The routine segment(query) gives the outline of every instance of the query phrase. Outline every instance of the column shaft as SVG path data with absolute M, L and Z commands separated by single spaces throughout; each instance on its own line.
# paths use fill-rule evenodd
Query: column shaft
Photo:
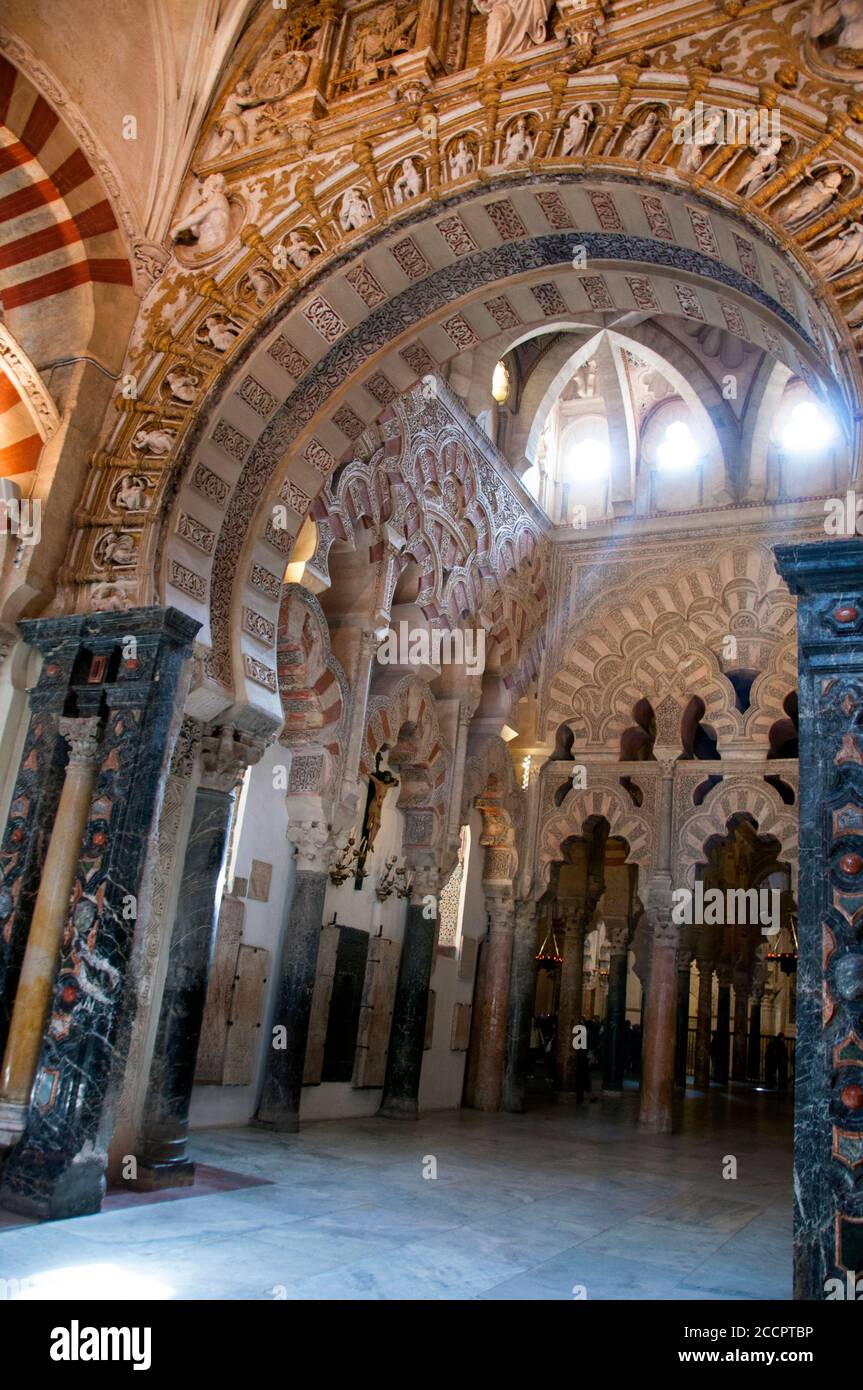
M 302 1082 L 328 875 L 328 871 L 297 869 L 293 892 L 288 898 L 279 973 L 278 990 L 263 1090 L 255 1120 L 256 1125 L 282 1132 L 298 1131 Z
M 727 1085 L 729 1077 L 730 1024 L 731 1012 L 731 985 L 720 979 L 717 1002 L 716 1055 L 714 1066 L 714 1077 L 718 1084 Z
M 535 904 L 531 901 L 517 904 L 510 987 L 507 1052 L 504 1076 L 502 1108 L 511 1113 L 522 1113 L 525 1105 L 526 1078 L 536 989 L 536 964 L 537 936 Z
M 697 1089 L 707 1091 L 710 1083 L 710 1054 L 713 976 L 712 966 L 701 960 L 698 964 L 699 983 L 698 988 L 694 1072 L 694 1082 Z
M 217 887 L 225 860 L 232 805 L 232 794 L 202 786 L 197 789 L 169 951 L 168 963 L 140 1136 L 137 1186 L 146 1189 L 192 1184 L 195 1166 L 187 1155 L 188 1122 L 196 1060 L 218 919 Z
M 602 1091 L 605 1096 L 620 1096 L 623 1092 L 625 1058 L 624 1054 L 627 980 L 628 968 L 628 950 L 613 947 L 609 965 L 608 990 L 604 1024 L 602 1054 Z
M 574 1091 L 576 1084 L 576 1052 L 573 1046 L 573 1027 L 583 1021 L 584 943 L 585 931 L 584 910 L 581 906 L 567 915 L 563 951 L 563 964 L 561 968 L 559 1010 L 556 1043 L 556 1052 L 559 1090 Z
M 675 1062 L 675 1085 L 685 1090 L 687 1078 L 687 1067 L 691 966 L 687 964 L 678 968 Z
M 478 1004 L 480 1020 L 479 1045 L 475 1078 L 473 1104 L 480 1111 L 500 1110 L 507 1039 L 507 1028 L 514 928 L 514 910 L 511 897 L 487 893 L 486 898 L 489 915 L 489 933 L 485 948 L 486 964 L 483 976 L 483 992 Z
M 0 1084 L 0 1141 L 13 1142 L 24 1130 L 56 974 L 58 959 L 83 836 L 90 807 L 98 757 L 98 717 L 86 719 L 60 719 L 60 734 L 68 740 L 72 750 L 45 859 L 13 1009 L 11 1025 L 5 1049 Z
M 644 1056 L 639 1125 L 652 1132 L 671 1132 L 672 1124 L 677 980 L 678 972 L 675 946 L 654 941 L 644 1025 Z
M 735 985 L 734 1002 L 734 1029 L 732 1067 L 732 1080 L 742 1082 L 746 1080 L 748 1039 L 747 1038 L 748 1002 L 749 993 L 748 984 Z
M 433 967 L 437 922 L 424 916 L 422 901 L 411 901 L 408 907 L 395 996 L 381 1114 L 399 1118 L 417 1118 L 419 1093 L 430 980 Z
M 761 1081 L 761 1015 L 762 1005 L 760 997 L 752 998 L 750 1012 L 749 1043 L 747 1061 L 747 1077 L 754 1082 Z

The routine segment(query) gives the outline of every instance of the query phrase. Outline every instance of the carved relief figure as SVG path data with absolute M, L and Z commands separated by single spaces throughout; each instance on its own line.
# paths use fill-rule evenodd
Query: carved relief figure
M 818 249 L 813 255 L 822 274 L 828 277 L 857 264 L 863 259 L 863 223 L 855 221 L 831 240 L 826 246 Z
M 262 112 L 261 108 L 262 98 L 254 93 L 248 80 L 239 81 L 234 90 L 227 98 L 221 114 L 215 123 L 212 143 L 207 157 L 220 160 L 234 150 L 253 144 L 258 136 L 258 128 Z
M 809 35 L 816 42 L 824 40 L 824 47 L 834 51 L 837 61 L 849 66 L 863 66 L 863 0 L 816 0 L 809 22 Z
M 737 187 L 736 191 L 740 197 L 751 197 L 770 181 L 778 169 L 781 142 L 777 137 L 762 145 L 752 147 L 755 157 L 749 168 Z
M 563 134 L 562 153 L 564 157 L 575 156 L 583 152 L 586 147 L 589 132 L 593 124 L 594 118 L 593 107 L 583 102 L 570 116 Z
M 147 497 L 148 480 L 145 475 L 137 474 L 125 474 L 120 480 L 116 487 L 114 494 L 115 505 L 125 510 L 146 510 L 149 505 Z
M 299 270 L 306 269 L 314 256 L 320 255 L 320 247 L 307 243 L 296 230 L 292 230 L 288 238 L 284 243 L 285 253 L 288 259 L 295 268 Z
M 98 564 L 120 567 L 127 567 L 134 566 L 136 562 L 136 554 L 134 537 L 130 533 L 124 532 L 117 534 L 109 532 L 100 539 L 95 548 L 94 555 Z
M 361 190 L 355 186 L 346 191 L 343 197 L 339 214 L 339 219 L 343 231 L 356 230 L 366 225 L 372 221 L 372 212 L 368 201 L 362 197 Z
M 622 157 L 633 160 L 640 160 L 643 156 L 658 130 L 659 120 L 658 113 L 654 110 L 650 110 L 642 123 L 631 132 L 624 143 L 622 150 Z
M 181 366 L 168 371 L 165 379 L 172 397 L 185 404 L 191 404 L 194 400 L 200 384 L 199 379 L 192 373 Z
M 253 267 L 246 276 L 247 285 L 251 290 L 259 307 L 263 307 L 272 296 L 275 291 L 275 285 L 270 275 L 259 267 Z
M 231 217 L 224 176 L 219 173 L 211 174 L 199 187 L 197 202 L 190 212 L 171 227 L 170 237 L 176 244 L 193 245 L 203 253 L 213 252 L 224 246 L 229 236 Z
M 476 159 L 463 137 L 459 137 L 455 150 L 450 155 L 450 166 L 453 179 L 459 179 L 472 175 L 476 167 Z
M 418 18 L 418 5 L 411 5 L 402 10 L 394 4 L 388 4 L 378 11 L 359 29 L 346 57 L 346 66 L 351 69 L 358 87 L 370 86 L 387 75 L 389 68 L 388 59 L 411 48 L 414 40 Z
M 416 197 L 423 191 L 422 175 L 413 158 L 408 157 L 403 160 L 400 174 L 393 183 L 393 196 L 396 204 L 400 205 L 407 199 Z
M 507 165 L 530 159 L 533 153 L 534 141 L 527 128 L 525 116 L 520 116 L 513 127 L 507 132 L 502 158 L 502 164 Z
M 205 319 L 201 335 L 206 338 L 215 350 L 219 352 L 224 352 L 232 346 L 234 338 L 239 334 L 240 330 L 238 326 L 215 315 L 211 315 Z
M 686 174 L 693 174 L 699 169 L 704 160 L 708 147 L 715 146 L 724 118 L 721 112 L 711 108 L 705 115 L 703 121 L 696 123 L 693 139 L 684 143 L 678 165 L 679 172 Z
M 490 63 L 497 59 L 545 42 L 547 18 L 551 7 L 549 0 L 474 0 L 475 10 L 487 17 L 487 24 L 484 63 Z
M 138 430 L 133 437 L 132 445 L 137 451 L 159 457 L 166 457 L 171 451 L 174 444 L 174 433 L 164 428 L 153 428 L 145 427 Z
M 809 185 L 804 185 L 788 201 L 785 206 L 777 215 L 779 221 L 786 227 L 792 230 L 798 227 L 809 218 L 825 211 L 835 199 L 841 189 L 843 178 L 841 171 L 832 170 L 815 179 Z

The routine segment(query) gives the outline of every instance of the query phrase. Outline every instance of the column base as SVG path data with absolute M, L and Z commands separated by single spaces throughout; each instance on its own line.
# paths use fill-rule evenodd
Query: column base
M 9 1148 L 18 1143 L 26 1129 L 29 1106 L 10 1102 L 0 1102 L 0 1149 Z
M 106 1157 L 93 1154 L 70 1157 L 66 1166 L 59 1167 L 55 1175 L 45 1171 L 43 1154 L 36 1155 L 32 1151 L 17 1160 L 14 1152 L 7 1162 L 0 1191 L 0 1205 L 9 1210 L 43 1220 L 58 1220 L 99 1213 L 106 1190 Z
M 249 1127 L 277 1133 L 298 1133 L 300 1129 L 299 1116 L 295 1113 L 290 1113 L 271 1119 L 255 1116 L 249 1121 Z
M 155 1163 L 139 1165 L 137 1177 L 128 1184 L 133 1190 L 145 1192 L 192 1186 L 195 1178 L 196 1164 L 189 1159 L 176 1162 Z
M 602 1098 L 606 1098 L 619 1099 L 623 1097 L 623 1090 L 609 1089 L 603 1088 L 601 1093 Z
M 386 1103 L 382 1105 L 377 1113 L 379 1117 L 407 1120 L 419 1120 L 419 1111 L 416 1099 L 412 1097 L 406 1097 L 402 1099 L 390 1097 Z
M 648 1133 L 662 1134 L 673 1132 L 673 1125 L 671 1117 L 664 1116 L 655 1118 L 639 1118 L 638 1123 L 638 1128 Z

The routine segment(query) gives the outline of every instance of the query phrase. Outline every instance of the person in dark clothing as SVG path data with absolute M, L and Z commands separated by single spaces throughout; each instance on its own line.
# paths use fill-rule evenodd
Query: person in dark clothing
M 585 1092 L 590 1093 L 591 1089 L 591 1076 L 589 1054 L 586 1048 L 577 1049 L 575 1076 L 576 1104 L 582 1104 Z
M 718 1080 L 718 1070 L 720 1055 L 720 1045 L 718 1032 L 714 1031 L 711 1036 L 710 1049 L 711 1065 L 712 1075 L 714 1080 Z
M 778 1082 L 779 1089 L 786 1089 L 788 1080 L 788 1058 L 785 1035 L 781 1033 L 770 1040 L 765 1051 L 765 1078 L 767 1087 L 772 1089 L 776 1087 Z

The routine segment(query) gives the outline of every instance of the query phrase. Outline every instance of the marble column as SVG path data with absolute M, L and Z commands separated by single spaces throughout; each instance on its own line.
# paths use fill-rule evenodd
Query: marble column
M 863 989 L 863 946 L 858 917 L 863 888 L 863 733 L 863 543 L 858 537 L 776 548 L 778 570 L 797 599 L 799 707 L 799 891 L 794 1166 L 794 1237 L 795 1297 L 806 1300 L 824 1300 L 847 1287 L 847 1273 L 863 1271 L 863 1197 L 859 1177 L 863 1169 L 863 1062 L 859 1043 Z
M 671 921 L 672 883 L 670 869 L 674 762 L 663 760 L 655 867 L 648 891 L 647 914 L 652 927 L 649 985 L 644 1017 L 643 1060 L 639 1126 L 651 1132 L 670 1132 L 673 1125 L 673 1101 L 678 960 L 677 953 L 680 946 L 680 929 Z
M 229 725 L 204 729 L 201 740 L 201 780 L 196 792 L 170 943 L 167 970 L 139 1137 L 137 1176 L 132 1185 L 143 1190 L 192 1185 L 196 1169 L 187 1152 L 188 1123 L 197 1053 L 218 921 L 219 904 L 218 887 L 225 864 L 235 791 L 247 767 L 257 762 L 264 751 L 264 741 Z
M 515 928 L 513 948 L 508 1017 L 508 1035 L 502 1099 L 502 1108 L 509 1113 L 523 1113 L 525 1106 L 526 1079 L 536 992 L 537 914 L 536 903 L 532 900 L 517 902 L 515 908 Z
M 557 1078 L 559 1090 L 574 1091 L 576 1084 L 576 1051 L 573 1045 L 573 1027 L 583 1021 L 584 949 L 586 925 L 586 899 L 561 899 L 560 904 L 565 923 L 556 1042 Z
M 101 721 L 97 715 L 82 719 L 60 718 L 58 731 L 69 747 L 69 759 L 52 834 L 45 859 L 16 995 L 0 1080 L 0 1145 L 7 1147 L 18 1140 L 26 1127 L 29 1105 L 53 989 L 61 943 L 100 754 Z
M 749 1042 L 747 1060 L 747 1079 L 757 1083 L 761 1080 L 761 1023 L 762 993 L 757 990 L 752 994 L 750 1009 Z
M 55 981 L 25 1133 L 4 1161 L 0 1198 L 4 1206 L 38 1217 L 61 1218 L 98 1211 L 105 1188 L 106 1142 L 112 1131 L 134 1009 L 134 994 L 128 987 L 130 957 L 164 783 L 188 685 L 192 641 L 199 625 L 179 611 L 154 607 L 53 619 L 38 624 L 45 660 L 40 678 L 78 718 L 103 715 L 102 748 L 67 909 Z
M 709 1090 L 711 1057 L 710 1053 L 713 987 L 713 971 L 712 962 L 697 957 L 698 986 L 694 1072 L 694 1084 L 697 1089 L 705 1091 Z
M 748 977 L 737 974 L 734 981 L 734 1032 L 732 1054 L 732 1080 L 745 1083 L 747 1071 L 747 1059 L 748 1041 L 747 1034 L 750 985 Z
M 718 984 L 717 1001 L 716 1037 L 717 1041 L 716 1056 L 714 1067 L 714 1080 L 721 1085 L 727 1085 L 729 1078 L 729 1062 L 731 1023 L 731 972 L 725 967 L 718 967 L 717 972 Z
M 687 1066 L 691 972 L 691 952 L 680 950 L 678 955 L 677 1009 L 675 1061 L 675 1085 L 685 1091 L 687 1079 Z
M 620 1097 L 623 1093 L 625 1058 L 624 1053 L 629 940 L 631 927 L 628 919 L 614 919 L 604 914 L 607 935 L 610 946 L 607 1001 L 604 1023 L 602 1053 L 602 1094 L 607 1097 Z
M 289 824 L 288 837 L 295 849 L 295 871 L 293 889 L 286 901 L 279 974 L 264 1083 L 254 1125 L 280 1132 L 296 1132 L 299 1128 L 299 1115 L 305 1057 L 329 870 L 334 848 L 327 825 L 317 822 Z
M 477 1109 L 491 1112 L 500 1110 L 506 1050 L 510 986 L 514 931 L 514 908 L 511 885 L 496 884 L 485 886 L 485 899 L 489 923 L 488 937 L 484 948 L 486 956 L 482 995 L 475 1003 L 479 1016 L 478 1048 L 473 1093 L 473 1106 Z
M 415 859 L 412 864 L 413 882 L 407 910 L 394 1003 L 384 1088 L 380 1114 L 388 1117 L 418 1119 L 418 1103 L 430 980 L 433 966 L 438 919 L 426 915 L 424 899 L 437 893 L 438 881 L 437 866 L 431 859 Z

